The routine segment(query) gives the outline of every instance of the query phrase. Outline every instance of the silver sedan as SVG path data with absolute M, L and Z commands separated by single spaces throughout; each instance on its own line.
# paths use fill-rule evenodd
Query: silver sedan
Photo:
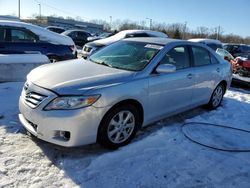
M 230 64 L 221 58 L 209 48 L 201 44 L 186 41 L 161 38 L 131 38 L 117 42 L 106 47 L 91 56 L 88 61 L 82 59 L 45 65 L 37 68 L 29 73 L 20 98 L 19 105 L 20 111 L 19 118 L 24 127 L 32 134 L 41 139 L 52 143 L 68 147 L 88 144 L 97 142 L 105 147 L 113 149 L 126 145 L 134 138 L 139 128 L 171 115 L 176 114 L 201 105 L 206 105 L 211 109 L 215 109 L 220 105 L 224 95 L 231 82 L 232 73 Z

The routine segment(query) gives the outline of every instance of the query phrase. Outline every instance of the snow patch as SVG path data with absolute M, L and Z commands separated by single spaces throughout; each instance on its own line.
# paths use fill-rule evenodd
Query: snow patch
M 217 109 L 210 112 L 200 108 L 195 109 L 174 117 L 161 121 L 158 126 L 154 125 L 141 131 L 132 143 L 115 151 L 107 151 L 96 144 L 77 148 L 63 148 L 28 137 L 25 133 L 17 119 L 18 109 L 18 100 L 23 83 L 4 83 L 0 85 L 0 114 L 4 116 L 0 121 L 0 187 L 107 187 L 111 188 L 122 187 L 158 187 L 249 187 L 250 183 L 250 153 L 241 153 L 219 152 L 190 142 L 181 132 L 181 126 L 184 122 L 197 121 L 226 125 L 244 129 L 250 129 L 250 121 L 249 117 L 250 105 L 250 94 L 247 90 L 230 89 L 226 94 L 222 106 Z M 15 133 L 15 129 L 20 129 L 20 132 Z

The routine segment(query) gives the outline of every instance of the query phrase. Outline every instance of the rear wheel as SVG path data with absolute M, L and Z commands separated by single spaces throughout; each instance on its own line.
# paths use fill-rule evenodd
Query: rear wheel
M 221 82 L 215 89 L 208 104 L 208 107 L 211 109 L 215 109 L 219 106 L 220 106 L 221 103 L 225 92 L 225 87 Z
M 116 149 L 120 147 L 128 144 L 135 136 L 139 126 L 139 114 L 137 109 L 132 105 L 128 104 L 128 105 L 119 106 L 113 109 L 106 114 L 103 119 L 100 126 L 98 133 L 98 142 L 103 146 L 109 149 Z

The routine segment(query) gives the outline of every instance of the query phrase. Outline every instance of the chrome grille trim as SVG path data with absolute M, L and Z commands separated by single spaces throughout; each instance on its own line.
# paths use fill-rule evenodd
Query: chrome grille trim
M 40 105 L 45 98 L 47 98 L 47 96 L 31 91 L 25 90 L 24 91 L 23 93 L 25 94 L 23 96 L 26 104 L 32 108 L 35 108 Z

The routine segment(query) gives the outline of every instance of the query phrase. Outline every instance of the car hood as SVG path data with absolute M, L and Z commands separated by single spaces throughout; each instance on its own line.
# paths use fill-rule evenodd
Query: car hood
M 37 68 L 33 70 L 28 74 L 27 79 L 34 84 L 47 89 L 51 90 L 60 94 L 82 94 L 91 89 L 97 89 L 123 83 L 133 79 L 135 72 L 117 69 L 98 64 L 88 61 L 81 59 L 77 60 L 73 60 L 44 65 Z
M 125 37 L 125 35 L 115 35 L 102 39 L 96 40 L 92 42 L 89 42 L 92 44 L 87 43 L 90 45 L 94 47 L 100 47 L 109 45 L 120 40 L 124 39 Z

